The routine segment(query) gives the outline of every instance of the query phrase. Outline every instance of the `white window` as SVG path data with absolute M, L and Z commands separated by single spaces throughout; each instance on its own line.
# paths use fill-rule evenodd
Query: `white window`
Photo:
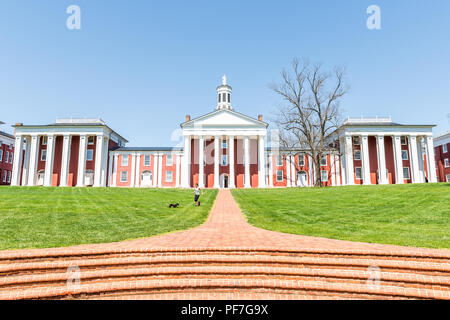
M 221 158 L 221 165 L 223 166 L 227 166 L 227 155 L 222 155 Z
M 447 157 L 445 160 L 444 158 L 444 164 L 445 168 L 446 168 L 450 167 L 449 160 Z
M 362 174 L 361 167 L 355 167 L 355 173 L 356 179 L 361 180 L 362 178 Z
M 42 139 L 42 145 L 47 145 L 48 137 L 47 136 L 43 136 Z
M 172 182 L 172 171 L 166 171 L 166 175 L 165 180 L 167 182 Z
M 121 162 L 121 166 L 128 166 L 128 161 L 129 155 L 122 155 Z
M 408 151 L 406 150 L 401 150 L 402 160 L 408 160 Z
M 222 149 L 227 149 L 227 140 L 222 140 Z
M 3 158 L 3 150 L 0 150 L 0 162 L 2 162 Z
M 8 174 L 8 183 L 12 182 L 11 181 L 11 171 L 9 171 Z
M 354 160 L 361 160 L 361 151 L 359 150 L 355 150 L 354 153 Z
M 127 178 L 128 172 L 126 171 L 121 171 L 121 182 L 127 182 Z
M 88 139 L 88 145 L 93 145 L 95 140 L 94 141 L 95 137 L 93 136 L 89 136 Z
M 407 145 L 407 141 L 406 136 L 401 136 L 401 145 Z
M 410 174 L 409 167 L 404 167 L 403 169 L 403 173 L 404 179 L 409 180 L 410 178 Z
M 304 166 L 305 164 L 305 155 L 303 154 L 299 155 L 298 156 L 298 165 L 300 166 Z
M 167 155 L 166 156 L 166 166 L 172 166 L 173 164 L 173 155 L 169 154 Z
M 448 151 L 447 144 L 445 144 L 441 147 L 443 147 L 443 153 L 447 153 Z
M 10 156 L 10 162 L 12 165 L 13 161 L 13 154 L 11 151 Z
M 92 161 L 93 159 L 94 150 L 92 149 L 87 149 L 87 155 L 86 160 L 88 161 Z
M 46 149 L 42 149 L 41 152 L 41 161 L 46 161 Z
M 9 157 L 9 152 L 7 151 L 6 150 L 5 163 L 8 163 Z
M 450 174 L 447 174 L 446 177 L 446 182 L 450 182 Z
M 7 171 L 5 170 L 4 169 L 3 182 L 6 182 L 7 178 Z
M 322 170 L 321 173 L 321 181 L 323 182 L 327 182 L 328 180 L 328 171 L 324 170 Z
M 150 166 L 151 164 L 151 156 L 149 155 L 145 155 L 144 158 L 144 166 Z
M 282 182 L 283 180 L 283 170 L 277 170 L 276 178 L 277 182 Z
M 326 166 L 327 164 L 327 156 L 322 156 L 321 161 L 321 166 Z
M 358 136 L 354 136 L 353 139 L 353 144 L 356 145 L 360 145 L 360 137 Z
M 283 164 L 283 159 L 282 155 L 277 155 L 277 166 L 282 166 Z

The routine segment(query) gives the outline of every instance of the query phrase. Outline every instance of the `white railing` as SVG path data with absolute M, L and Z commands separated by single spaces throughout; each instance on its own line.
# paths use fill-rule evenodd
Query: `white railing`
M 57 124 L 63 123 L 80 124 L 105 124 L 105 122 L 100 118 L 57 118 L 56 121 Z
M 381 117 L 375 116 L 377 117 L 367 118 L 363 117 L 357 118 L 352 118 L 348 117 L 344 122 L 344 124 L 349 123 L 392 123 L 392 119 L 391 116 L 387 117 Z

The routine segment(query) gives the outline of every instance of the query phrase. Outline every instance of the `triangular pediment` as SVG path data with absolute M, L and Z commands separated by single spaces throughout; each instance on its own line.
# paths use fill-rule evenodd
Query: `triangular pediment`
M 182 124 L 182 127 L 186 128 L 189 127 L 224 127 L 222 126 L 231 127 L 239 127 L 262 128 L 266 128 L 267 124 L 263 122 L 253 118 L 237 112 L 230 110 L 223 109 L 225 110 L 218 110 L 191 120 Z

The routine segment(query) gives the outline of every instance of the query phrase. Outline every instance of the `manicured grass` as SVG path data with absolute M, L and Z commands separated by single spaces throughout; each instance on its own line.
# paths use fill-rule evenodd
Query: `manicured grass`
M 261 189 L 247 189 L 233 190 L 233 196 L 246 216 L 249 223 L 261 228 L 288 233 L 355 241 L 409 246 L 439 248 L 450 248 L 450 184 L 439 184 L 392 185 L 384 186 L 360 186 L 317 188 Z
M 81 244 L 111 242 L 146 237 L 178 230 L 188 229 L 202 224 L 206 219 L 217 194 L 217 190 L 203 190 L 200 207 L 194 207 L 194 194 L 192 190 L 169 189 L 90 188 L 55 188 L 33 187 L 0 187 L 0 249 L 39 248 L 67 246 Z M 181 206 L 176 209 L 169 209 L 168 204 L 178 202 Z

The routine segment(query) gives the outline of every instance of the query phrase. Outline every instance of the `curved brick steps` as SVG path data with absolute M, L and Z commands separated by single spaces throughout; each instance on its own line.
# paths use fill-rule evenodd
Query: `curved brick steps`
M 450 265 L 445 257 L 422 257 L 407 255 L 402 256 L 398 253 L 390 255 L 373 252 L 340 252 L 303 250 L 297 251 L 289 250 L 283 251 L 228 248 L 229 249 L 179 250 L 133 250 L 85 253 L 34 255 L 20 256 L 6 255 L 0 256 L 0 299 L 45 299 L 71 297 L 77 298 L 124 297 L 133 295 L 157 297 L 163 291 L 174 296 L 181 294 L 203 295 L 202 290 L 223 295 L 230 294 L 233 290 L 246 291 L 257 294 L 279 294 L 288 299 L 294 296 L 314 297 L 361 298 L 393 298 L 450 299 Z M 72 292 L 66 284 L 68 275 L 67 269 L 74 266 L 79 267 L 81 286 Z M 367 269 L 374 266 L 379 267 L 380 282 L 375 286 L 368 285 L 367 281 L 374 273 Z

